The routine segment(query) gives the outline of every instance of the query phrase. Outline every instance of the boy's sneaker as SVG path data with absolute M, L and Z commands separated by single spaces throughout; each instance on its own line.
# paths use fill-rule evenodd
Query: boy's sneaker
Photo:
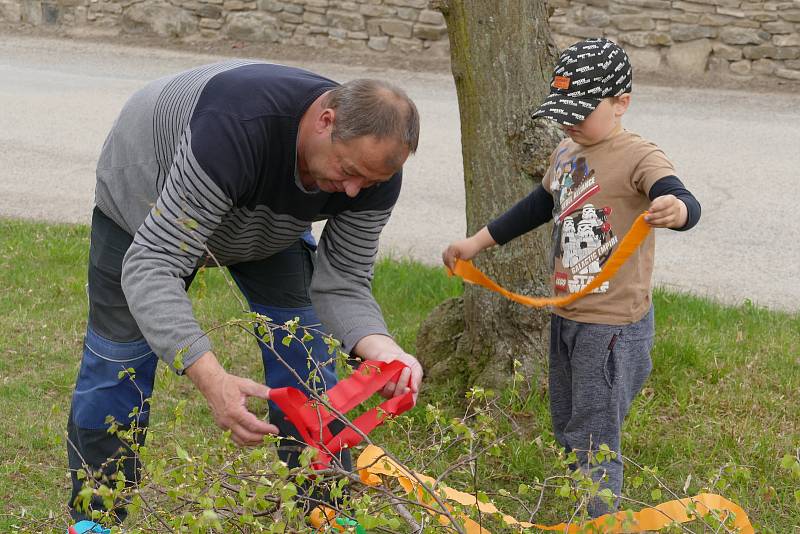
M 110 530 L 97 523 L 91 521 L 83 520 L 68 528 L 67 534 L 110 534 Z

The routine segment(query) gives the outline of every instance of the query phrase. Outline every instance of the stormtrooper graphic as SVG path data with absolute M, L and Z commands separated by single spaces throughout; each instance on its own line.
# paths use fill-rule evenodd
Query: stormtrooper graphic
M 578 271 L 581 274 L 594 274 L 600 272 L 600 266 L 598 257 L 592 257 L 593 253 L 599 248 L 602 243 L 595 229 L 601 226 L 596 213 L 592 204 L 587 204 L 582 209 L 582 215 L 576 231 L 578 254 L 579 260 L 590 259 L 588 265 Z
M 578 292 L 592 281 L 610 255 L 613 247 L 617 242 L 617 237 L 613 234 L 608 218 L 612 211 L 610 207 L 598 207 L 588 201 L 601 190 L 593 171 L 587 164 L 585 158 L 579 158 L 574 161 L 558 162 L 551 184 L 555 203 L 554 250 L 554 261 L 558 263 L 555 283 L 557 291 Z M 609 284 L 606 282 L 594 291 L 601 293 L 608 290 Z
M 574 266 L 580 258 L 578 254 L 579 250 L 577 240 L 576 230 L 574 221 L 571 217 L 567 217 L 563 222 L 561 232 L 561 243 L 562 255 L 561 260 L 563 267 L 568 269 Z

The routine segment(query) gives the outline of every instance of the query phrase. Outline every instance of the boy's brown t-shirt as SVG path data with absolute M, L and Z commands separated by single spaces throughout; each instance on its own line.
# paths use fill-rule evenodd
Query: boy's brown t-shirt
M 673 165 L 656 145 L 621 127 L 608 138 L 592 146 L 579 145 L 568 138 L 562 141 L 551 156 L 551 164 L 542 182 L 545 189 L 552 194 L 554 200 L 553 255 L 553 280 L 556 297 L 579 291 L 597 275 L 637 218 L 650 204 L 648 193 L 653 184 L 661 178 L 675 174 Z M 557 315 L 580 322 L 621 325 L 638 321 L 649 310 L 651 303 L 651 282 L 656 238 L 652 232 L 642 245 L 619 270 L 614 277 L 590 294 L 568 305 L 554 310 Z

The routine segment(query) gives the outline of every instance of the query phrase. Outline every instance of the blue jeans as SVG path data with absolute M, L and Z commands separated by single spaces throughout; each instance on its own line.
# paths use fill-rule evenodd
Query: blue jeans
M 144 443 L 149 417 L 149 400 L 152 395 L 158 360 L 143 337 L 129 311 L 120 283 L 122 260 L 133 238 L 96 208 L 92 222 L 89 270 L 89 316 L 80 369 L 77 377 L 68 423 L 68 457 L 72 478 L 71 513 L 76 520 L 88 519 L 87 515 L 72 505 L 83 484 L 77 477 L 77 470 L 87 467 L 110 478 L 120 467 L 130 485 L 138 481 L 140 466 L 127 444 L 107 432 L 110 417 L 125 429 L 134 423 L 141 431 L 136 437 L 140 443 Z M 299 325 L 316 330 L 323 329 L 307 295 L 313 270 L 314 243 L 310 232 L 282 252 L 264 260 L 241 263 L 227 268 L 247 300 L 251 309 L 269 317 L 277 324 L 299 317 Z M 267 385 L 271 387 L 292 386 L 303 390 L 313 368 L 317 370 L 317 391 L 326 390 L 337 383 L 336 368 L 320 335 L 306 343 L 312 357 L 298 342 L 286 347 L 281 341 L 285 333 L 276 330 L 274 347 L 279 357 L 292 367 L 293 374 L 265 343 L 259 342 Z M 273 404 L 270 410 L 270 422 L 278 427 L 282 436 L 300 439 L 299 433 Z M 281 440 L 278 452 L 280 457 L 292 467 L 298 465 L 299 450 L 292 440 Z M 119 502 L 112 511 L 120 522 L 126 517 L 125 502 Z M 340 459 L 347 470 L 352 468 L 349 453 L 345 451 Z M 92 508 L 103 508 L 102 502 L 91 502 Z M 187 290 L 195 274 L 184 280 Z
M 590 470 L 593 479 L 600 482 L 600 488 L 608 488 L 617 496 L 621 493 L 623 478 L 623 463 L 620 455 L 622 425 L 632 402 L 643 386 L 652 369 L 650 354 L 654 337 L 653 307 L 641 320 L 627 325 L 611 325 L 580 323 L 552 314 L 549 365 L 549 388 L 551 417 L 556 440 L 569 451 L 575 450 L 581 469 Z M 590 467 L 586 451 L 597 451 L 602 443 L 618 454 L 616 458 Z M 609 507 L 600 499 L 593 499 L 588 505 L 588 512 L 595 517 L 614 511 L 616 506 Z

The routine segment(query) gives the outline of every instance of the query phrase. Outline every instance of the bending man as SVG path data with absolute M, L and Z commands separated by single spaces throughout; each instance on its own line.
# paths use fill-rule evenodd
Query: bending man
M 341 342 L 345 351 L 365 359 L 404 362 L 410 368 L 382 393 L 389 396 L 417 390 L 423 375 L 419 363 L 392 340 L 370 289 L 379 236 L 399 195 L 402 165 L 418 144 L 419 119 L 415 106 L 402 90 L 376 80 L 356 80 L 342 85 L 301 69 L 255 62 L 229 61 L 194 69 L 150 83 L 127 102 L 107 138 L 99 158 L 89 260 L 89 317 L 82 361 L 68 422 L 68 449 L 73 488 L 70 504 L 74 519 L 86 519 L 87 512 L 74 507 L 81 484 L 76 470 L 86 467 L 110 475 L 116 468 L 108 460 L 126 452 L 118 438 L 107 433 L 107 415 L 123 425 L 132 424 L 131 411 L 139 407 L 138 425 L 147 427 L 148 404 L 159 359 L 190 379 L 207 400 L 215 420 L 240 445 L 258 445 L 266 434 L 298 435 L 273 404 L 268 424 L 245 409 L 246 397 L 269 398 L 270 387 L 304 386 L 261 344 L 267 386 L 225 372 L 194 316 L 186 292 L 199 266 L 224 264 L 252 308 L 279 323 L 299 316 L 301 325 L 322 327 Z M 305 381 L 308 377 L 307 353 L 295 343 L 288 347 L 277 341 L 281 356 Z M 336 384 L 335 368 L 322 360 L 328 357 L 327 347 L 317 335 L 311 354 L 320 361 L 323 387 Z M 137 481 L 139 467 L 133 458 L 121 461 L 127 481 Z M 310 231 L 312 221 L 327 220 L 318 248 Z M 126 368 L 135 368 L 135 381 L 117 375 Z M 113 512 L 120 521 L 127 515 L 121 502 Z M 295 464 L 296 453 L 281 452 L 282 459 Z M 346 453 L 339 461 L 350 465 Z

